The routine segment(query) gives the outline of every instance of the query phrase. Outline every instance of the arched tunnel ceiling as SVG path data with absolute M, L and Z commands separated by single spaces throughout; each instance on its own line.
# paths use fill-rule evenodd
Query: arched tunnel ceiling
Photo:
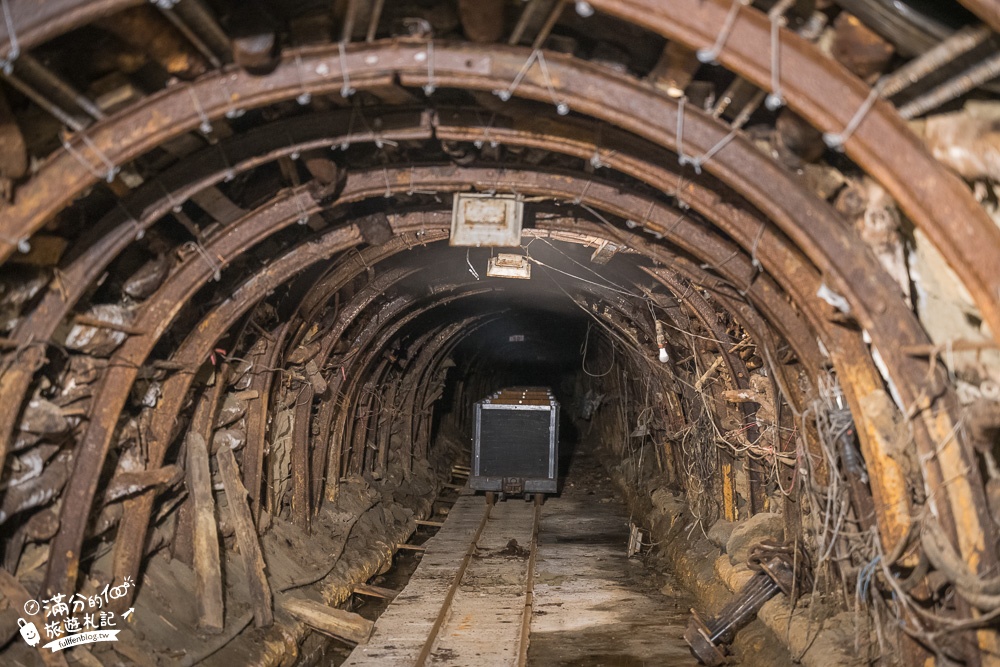
M 0 401 L 13 408 L 0 413 L 0 459 L 7 463 L 2 516 L 22 545 L 5 549 L 6 564 L 16 569 L 29 518 L 48 506 L 59 522 L 50 535 L 42 591 L 73 590 L 88 540 L 112 544 L 115 574 L 140 579 L 150 532 L 163 502 L 148 488 L 123 500 L 113 536 L 94 530 L 106 485 L 122 472 L 150 477 L 176 462 L 183 433 L 213 434 L 213 415 L 229 384 L 257 394 L 259 406 L 247 414 L 241 472 L 255 515 L 261 510 L 270 422 L 293 388 L 308 397 L 294 404 L 307 446 L 294 450 L 290 513 L 303 528 L 346 473 L 385 469 L 394 446 L 383 433 L 377 455 L 365 444 L 375 400 L 406 402 L 407 461 L 428 455 L 433 421 L 417 415 L 444 396 L 444 376 L 461 359 L 466 375 L 511 377 L 531 365 L 552 370 L 618 352 L 683 398 L 686 386 L 702 388 L 704 350 L 716 354 L 733 390 L 750 392 L 753 377 L 765 377 L 797 430 L 834 376 L 856 424 L 881 548 L 902 571 L 915 566 L 914 534 L 929 512 L 970 578 L 997 574 L 991 442 L 969 431 L 970 387 L 998 382 L 994 332 L 1000 330 L 1000 230 L 991 215 L 990 174 L 972 176 L 932 139 L 938 116 L 910 117 L 992 100 L 987 67 L 995 57 L 996 7 L 981 0 L 915 21 L 889 14 L 881 0 L 756 2 L 635 0 L 385 3 L 359 0 L 325 3 L 105 0 L 4 0 L 0 36 L 4 70 L 0 175 L 8 194 L 0 212 L 4 329 Z M 520 247 L 491 249 L 450 246 L 454 196 L 466 192 L 516 196 L 526 209 Z M 484 267 L 495 251 L 524 254 L 533 272 L 527 282 L 488 278 Z M 929 283 L 962 303 L 963 321 L 943 326 L 926 303 Z M 961 596 L 938 607 L 978 628 L 993 610 Z M 997 634 L 986 628 L 962 657 L 970 663 L 996 661 Z M 765 474 L 750 461 L 749 512 L 765 508 Z M 42 404 L 61 412 L 58 438 L 31 428 Z M 753 408 L 722 403 L 720 410 L 759 438 Z M 44 493 L 29 500 L 17 484 L 37 484 Z M 137 417 L 141 455 L 127 444 Z M 886 422 L 904 431 L 904 457 Z M 816 433 L 798 436 L 816 454 Z M 245 363 L 281 371 L 249 374 Z M 753 347 L 753 364 L 735 352 Z

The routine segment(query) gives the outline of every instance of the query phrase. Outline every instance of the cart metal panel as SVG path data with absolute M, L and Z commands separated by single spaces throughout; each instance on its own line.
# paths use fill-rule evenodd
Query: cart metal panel
M 475 431 L 470 487 L 477 490 L 494 491 L 514 495 L 522 493 L 556 493 L 558 485 L 557 473 L 558 456 L 559 405 L 547 389 L 529 388 L 505 389 L 475 404 Z

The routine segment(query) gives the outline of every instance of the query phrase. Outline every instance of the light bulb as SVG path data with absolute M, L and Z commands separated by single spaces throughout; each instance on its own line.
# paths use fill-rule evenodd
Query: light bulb
M 664 347 L 659 347 L 659 361 L 662 363 L 666 363 L 669 359 L 667 351 Z

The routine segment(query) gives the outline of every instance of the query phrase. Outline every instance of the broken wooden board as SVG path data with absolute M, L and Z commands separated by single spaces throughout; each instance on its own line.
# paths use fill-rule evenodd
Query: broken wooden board
M 231 448 L 221 447 L 217 455 L 218 464 L 230 510 L 230 516 L 234 524 L 237 542 L 245 564 L 254 609 L 255 625 L 259 627 L 267 627 L 273 623 L 272 594 L 266 575 L 264 562 L 256 529 L 253 522 L 247 500 L 248 494 L 240 479 L 239 470 Z
M 287 597 L 281 601 L 281 607 L 304 623 L 316 630 L 328 635 L 357 644 L 364 643 L 369 637 L 374 626 L 374 622 L 354 613 L 331 607 L 321 603 L 306 599 Z

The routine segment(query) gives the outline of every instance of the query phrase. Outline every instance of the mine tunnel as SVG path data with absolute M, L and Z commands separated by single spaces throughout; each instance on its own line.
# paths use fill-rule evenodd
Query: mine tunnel
M 1000 665 L 1000 466 L 1000 286 L 999 3 L 984 0 L 0 0 L 0 663 L 7 665 L 792 665 Z M 511 466 L 531 440 L 553 486 L 542 491 Z M 542 419 L 483 424 L 484 411 L 544 411 Z

